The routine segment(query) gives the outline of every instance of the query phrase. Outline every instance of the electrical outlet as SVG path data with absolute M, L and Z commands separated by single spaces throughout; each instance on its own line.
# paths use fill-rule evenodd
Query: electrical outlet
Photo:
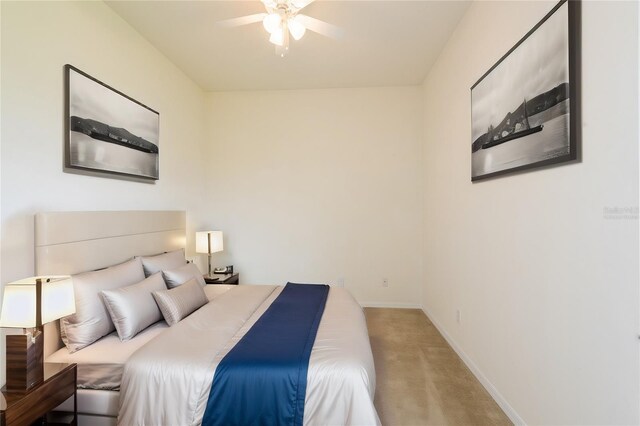
M 383 278 L 382 285 L 384 287 L 388 287 L 389 285 L 388 280 L 387 278 Z
M 459 324 L 461 324 L 461 313 L 460 309 L 457 309 L 456 312 L 456 322 Z

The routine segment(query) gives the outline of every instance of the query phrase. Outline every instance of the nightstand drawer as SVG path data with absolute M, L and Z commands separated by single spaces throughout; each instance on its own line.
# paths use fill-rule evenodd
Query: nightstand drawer
M 4 416 L 7 426 L 14 426 L 29 425 L 62 403 L 75 394 L 76 380 L 76 365 L 72 364 L 67 368 L 45 381 L 34 389 L 14 401 L 6 409 Z

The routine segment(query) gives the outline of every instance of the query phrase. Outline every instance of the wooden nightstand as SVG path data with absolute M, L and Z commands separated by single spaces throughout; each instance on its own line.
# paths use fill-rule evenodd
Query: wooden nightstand
M 77 399 L 76 390 L 77 368 L 76 364 L 58 364 L 44 363 L 44 381 L 25 393 L 8 392 L 4 386 L 0 391 L 0 424 L 6 426 L 28 426 L 41 418 L 43 424 L 50 425 L 54 424 L 77 425 Z M 70 397 L 74 397 L 74 412 L 64 416 L 53 417 L 44 421 L 44 417 L 50 412 Z
M 239 285 L 239 273 L 234 274 L 219 274 L 205 275 L 203 276 L 207 284 L 232 284 Z

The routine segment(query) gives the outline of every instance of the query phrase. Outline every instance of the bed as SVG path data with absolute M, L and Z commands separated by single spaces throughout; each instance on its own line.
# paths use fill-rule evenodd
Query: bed
M 78 421 L 82 425 L 149 424 L 201 424 L 217 366 L 280 295 L 283 286 L 208 286 L 204 288 L 208 303 L 170 328 L 165 321 L 157 322 L 123 343 L 114 332 L 71 355 L 61 342 L 58 324 L 48 324 L 45 328 L 45 362 L 76 362 L 78 366 Z M 36 214 L 36 273 L 40 275 L 55 274 L 73 274 L 107 267 L 137 256 L 152 255 L 185 247 L 186 213 L 181 211 L 115 211 L 111 212 L 57 212 Z M 375 373 L 364 316 L 360 307 L 348 292 L 339 288 L 330 288 L 309 360 L 303 424 L 380 424 L 373 403 L 375 387 Z M 59 410 L 69 409 L 63 404 Z

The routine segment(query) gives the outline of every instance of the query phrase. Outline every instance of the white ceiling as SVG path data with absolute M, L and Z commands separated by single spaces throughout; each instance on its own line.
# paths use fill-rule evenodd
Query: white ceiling
M 232 28 L 215 25 L 217 21 L 265 11 L 261 1 L 237 1 L 107 1 L 108 5 L 205 90 L 214 91 L 280 89 L 301 89 L 420 85 L 470 3 L 465 1 L 316 1 L 304 9 L 304 13 L 340 27 L 344 36 L 335 40 L 308 31 L 300 41 L 292 41 L 289 54 L 284 59 L 277 56 L 261 23 Z

